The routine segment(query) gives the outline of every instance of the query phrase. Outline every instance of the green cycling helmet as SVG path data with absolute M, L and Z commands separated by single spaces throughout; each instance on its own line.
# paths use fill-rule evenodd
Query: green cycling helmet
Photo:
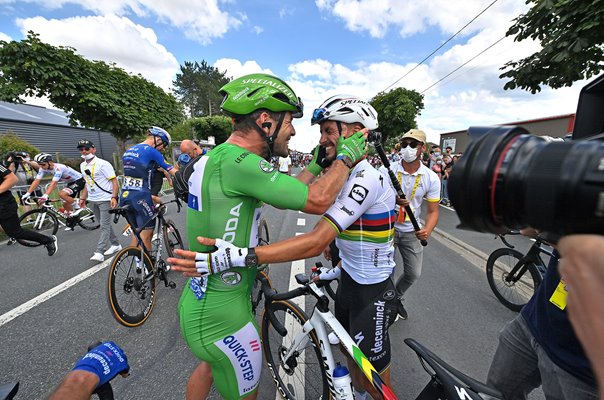
M 220 94 L 224 96 L 221 106 L 222 111 L 233 117 L 246 115 L 260 109 L 266 109 L 273 112 L 292 112 L 294 118 L 299 118 L 303 116 L 303 105 L 302 101 L 284 81 L 274 76 L 266 74 L 249 74 L 230 81 L 220 89 Z

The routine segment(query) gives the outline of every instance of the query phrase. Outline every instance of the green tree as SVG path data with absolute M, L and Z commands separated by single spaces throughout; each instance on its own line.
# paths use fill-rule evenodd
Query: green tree
M 523 59 L 506 63 L 501 69 L 506 71 L 499 78 L 512 78 L 505 84 L 504 89 L 514 89 L 518 87 L 534 93 L 540 91 L 542 84 L 555 88 L 569 86 L 576 81 L 589 78 L 604 70 L 604 0 L 526 0 L 527 4 L 534 4 L 529 11 L 515 19 L 515 23 L 507 31 L 506 36 L 515 36 L 514 41 L 520 41 L 530 38 L 541 42 L 542 49 Z
M 182 103 L 187 107 L 191 117 L 211 116 L 220 113 L 220 105 L 222 101 L 222 96 L 218 93 L 220 88 L 231 80 L 225 76 L 226 71 L 222 72 L 211 66 L 203 59 L 201 63 L 195 62 L 186 62 L 180 68 L 180 73 L 177 73 L 176 78 L 173 82 L 175 88 L 174 92 Z
M 382 133 L 382 139 L 386 150 L 393 145 L 399 137 L 410 129 L 417 127 L 416 117 L 421 114 L 421 111 L 424 107 L 423 100 L 423 96 L 414 90 L 410 90 L 399 87 L 388 92 L 380 92 L 370 101 L 371 105 L 378 111 L 379 129 Z
M 232 123 L 231 118 L 220 115 L 214 115 L 216 116 L 211 116 L 188 119 L 182 123 L 174 127 L 171 133 L 174 140 L 197 139 L 207 140 L 208 136 L 214 136 L 217 145 L 226 141 L 232 132 Z
M 182 108 L 174 97 L 139 75 L 134 76 L 115 66 L 99 61 L 90 61 L 75 53 L 75 49 L 61 46 L 57 47 L 41 42 L 38 35 L 30 31 L 26 39 L 19 42 L 0 41 L 0 100 L 22 102 L 19 96 L 41 97 L 47 95 L 52 104 L 69 114 L 71 124 L 111 132 L 118 141 L 119 148 L 123 150 L 125 141 L 144 132 L 147 127 L 154 125 L 169 128 L 183 119 Z
M 8 129 L 4 134 L 0 134 L 0 154 L 4 158 L 8 153 L 16 151 L 23 151 L 29 153 L 32 157 L 40 152 L 39 149 L 32 145 L 30 143 L 16 135 L 15 133 Z

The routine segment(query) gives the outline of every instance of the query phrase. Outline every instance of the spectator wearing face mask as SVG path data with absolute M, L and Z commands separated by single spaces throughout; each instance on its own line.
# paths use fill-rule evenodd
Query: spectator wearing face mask
M 118 198 L 119 190 L 115 171 L 112 165 L 107 161 L 97 157 L 95 145 L 90 140 L 80 140 L 77 145 L 79 151 L 83 160 L 80 165 L 80 169 L 86 182 L 85 188 L 80 197 L 81 207 L 84 207 L 88 200 L 90 208 L 94 211 L 96 220 L 99 221 L 101 234 L 94 253 L 90 260 L 98 262 L 104 261 L 104 257 L 111 255 L 122 249 L 122 248 L 112 228 L 111 216 L 109 210 L 116 207 Z

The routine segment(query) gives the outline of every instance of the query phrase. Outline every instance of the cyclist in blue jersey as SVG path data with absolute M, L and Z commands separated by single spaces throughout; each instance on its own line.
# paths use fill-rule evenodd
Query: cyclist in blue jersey
M 120 206 L 130 206 L 131 221 L 135 224 L 134 228 L 143 229 L 141 237 L 146 247 L 151 249 L 151 239 L 155 222 L 151 219 L 155 208 L 152 200 L 151 187 L 152 179 L 157 167 L 161 167 L 172 175 L 176 174 L 176 169 L 166 163 L 160 151 L 168 147 L 171 142 L 170 134 L 162 128 L 154 126 L 148 129 L 146 140 L 129 148 L 122 157 L 124 171 Z M 131 245 L 136 247 L 136 236 L 132 235 Z

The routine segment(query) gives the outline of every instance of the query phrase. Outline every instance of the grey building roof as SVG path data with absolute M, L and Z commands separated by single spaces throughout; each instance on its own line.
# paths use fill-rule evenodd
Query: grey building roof
M 66 113 L 60 110 L 52 109 L 33 105 L 12 103 L 0 101 L 0 120 L 7 120 L 24 122 L 48 124 L 55 125 L 70 126 L 68 116 Z

